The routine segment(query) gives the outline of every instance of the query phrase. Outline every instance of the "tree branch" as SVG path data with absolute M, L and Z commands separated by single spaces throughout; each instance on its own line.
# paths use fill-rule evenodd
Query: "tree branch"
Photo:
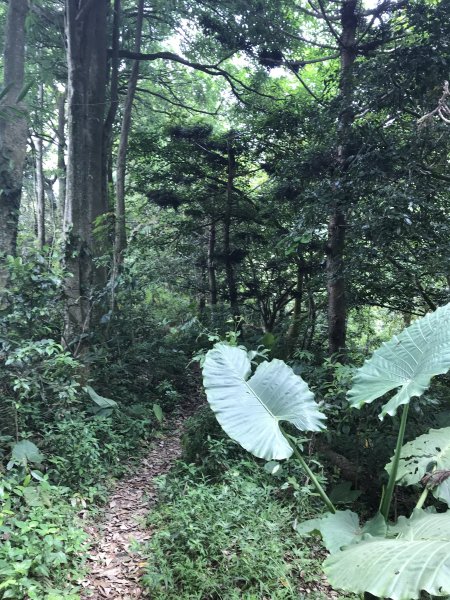
M 379 16 L 383 13 L 389 11 L 393 12 L 401 9 L 407 6 L 408 2 L 407 0 L 399 0 L 398 2 L 394 2 L 391 0 L 386 0 L 376 8 L 360 12 L 360 16 L 373 16 L 371 15 Z
M 335 29 L 331 19 L 327 13 L 324 7 L 323 0 L 318 0 L 319 7 L 325 21 L 332 35 L 336 40 L 339 44 L 341 42 L 341 38 L 339 33 Z
M 262 97 L 276 101 L 282 101 L 284 98 L 277 98 L 269 94 L 266 94 L 252 88 L 219 66 L 223 59 L 217 64 L 204 64 L 190 61 L 174 53 L 165 51 L 153 53 L 139 53 L 123 49 L 119 51 L 120 58 L 129 58 L 140 61 L 168 60 L 208 74 L 212 76 L 222 76 L 229 84 L 234 95 L 241 101 L 245 103 L 237 87 L 238 86 L 252 94 L 256 94 Z
M 136 91 L 154 96 L 159 98 L 171 105 L 179 107 L 190 111 L 207 115 L 214 116 L 218 114 L 219 108 L 214 112 L 207 111 L 203 110 L 190 106 L 186 105 L 180 101 L 175 100 L 171 100 L 162 94 L 142 88 L 137 87 Z

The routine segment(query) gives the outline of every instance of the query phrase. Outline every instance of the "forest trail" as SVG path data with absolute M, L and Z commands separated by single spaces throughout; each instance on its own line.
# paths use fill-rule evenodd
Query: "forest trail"
M 167 419 L 165 436 L 153 440 L 151 449 L 134 472 L 119 481 L 112 492 L 101 520 L 88 526 L 88 534 L 93 542 L 88 561 L 89 573 L 83 583 L 83 599 L 96 600 L 113 599 L 132 600 L 145 597 L 145 592 L 139 582 L 145 566 L 145 560 L 132 548 L 135 542 L 144 542 L 151 537 L 151 531 L 145 525 L 146 516 L 156 501 L 157 495 L 154 478 L 168 472 L 181 454 L 181 438 L 186 418 L 192 413 L 192 409 L 186 414 Z

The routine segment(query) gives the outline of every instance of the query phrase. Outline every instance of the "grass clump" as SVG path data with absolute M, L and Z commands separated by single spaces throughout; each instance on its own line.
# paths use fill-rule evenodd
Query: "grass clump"
M 147 548 L 148 566 L 143 582 L 153 599 L 232 600 L 236 599 L 259 600 L 266 598 L 273 600 L 298 599 L 309 586 L 308 598 L 326 598 L 317 586 L 308 584 L 306 573 L 311 573 L 311 581 L 319 570 L 319 558 L 313 557 L 310 548 L 301 544 L 292 527 L 293 516 L 289 507 L 281 505 L 274 496 L 275 488 L 258 478 L 258 468 L 251 474 L 249 462 L 241 461 L 234 464 L 219 482 L 211 483 L 198 475 L 198 467 L 191 465 L 178 468 L 174 474 L 159 480 L 163 502 L 148 517 L 154 533 Z

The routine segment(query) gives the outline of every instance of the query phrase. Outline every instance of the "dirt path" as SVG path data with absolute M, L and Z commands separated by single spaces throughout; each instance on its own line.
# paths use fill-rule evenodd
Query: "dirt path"
M 83 598 L 93 600 L 115 599 L 132 600 L 145 597 L 145 593 L 138 583 L 145 565 L 141 556 L 132 550 L 134 541 L 142 542 L 150 538 L 151 532 L 145 528 L 145 518 L 157 495 L 153 480 L 157 476 L 168 472 L 181 453 L 180 439 L 186 416 L 172 418 L 168 426 L 168 432 L 160 439 L 155 439 L 149 452 L 135 473 L 119 481 L 110 498 L 101 522 L 88 528 L 88 532 L 93 542 L 88 563 L 90 573 L 82 585 L 84 589 Z

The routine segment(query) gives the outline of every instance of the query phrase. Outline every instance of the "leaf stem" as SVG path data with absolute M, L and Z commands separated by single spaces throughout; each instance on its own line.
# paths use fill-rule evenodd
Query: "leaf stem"
M 295 456 L 297 458 L 313 484 L 321 498 L 331 513 L 336 513 L 336 509 L 328 496 L 319 482 L 315 475 L 305 461 L 303 457 L 297 447 L 295 438 L 286 433 L 281 426 L 279 426 L 284 436 L 292 448 Z
M 388 483 L 380 507 L 380 511 L 386 522 L 388 519 L 390 506 L 396 481 L 399 464 L 406 426 L 409 407 L 407 403 L 403 408 L 394 457 L 391 470 L 390 471 Z
M 429 488 L 425 487 L 415 507 L 417 509 L 422 509 L 423 506 L 425 502 L 429 492 Z

